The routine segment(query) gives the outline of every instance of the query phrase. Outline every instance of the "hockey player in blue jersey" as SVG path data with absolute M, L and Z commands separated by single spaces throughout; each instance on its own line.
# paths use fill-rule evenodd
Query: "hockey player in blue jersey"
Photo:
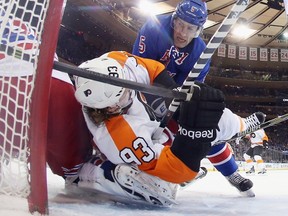
M 171 75 L 180 87 L 199 58 L 206 45 L 200 36 L 207 18 L 207 7 L 205 2 L 200 0 L 183 0 L 178 4 L 174 13 L 170 15 L 161 15 L 154 17 L 146 22 L 140 30 L 133 47 L 133 54 L 159 61 L 164 64 Z M 252 181 L 243 177 L 237 172 L 238 166 L 227 144 L 223 143 L 212 147 L 211 151 L 207 156 L 216 169 L 224 175 L 233 186 L 237 188 L 242 195 L 247 196 L 253 196 L 256 194 L 244 193 L 253 187 Z M 166 114 L 168 105 L 163 98 L 159 98 L 150 95 L 146 95 L 148 104 L 153 108 L 156 114 L 160 119 Z M 195 74 L 195 81 L 204 82 L 205 78 L 209 71 L 210 65 L 210 60 L 199 74 Z
M 204 7 L 195 7 L 198 11 L 194 11 L 193 13 L 197 14 L 197 18 L 192 17 L 193 15 L 186 12 L 189 7 L 191 11 L 194 3 L 197 6 L 197 1 L 183 1 L 178 6 L 172 15 L 161 15 L 146 22 L 143 27 L 142 27 L 134 44 L 133 50 L 133 54 L 157 60 L 164 64 L 167 70 L 178 84 L 181 86 L 193 66 L 199 58 L 202 52 L 206 47 L 205 43 L 199 35 L 202 30 L 207 17 L 207 11 Z M 203 81 L 209 70 L 210 61 L 198 76 L 196 80 Z M 200 6 L 204 6 L 203 2 Z

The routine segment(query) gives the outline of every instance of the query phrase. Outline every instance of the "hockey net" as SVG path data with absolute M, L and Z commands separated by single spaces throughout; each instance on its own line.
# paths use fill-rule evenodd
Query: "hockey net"
M 30 212 L 38 211 L 42 214 L 48 214 L 46 171 L 46 135 L 48 112 L 48 100 L 51 74 L 53 63 L 53 58 L 56 47 L 59 28 L 64 4 L 64 0 L 1 0 L 0 3 L 0 118 L 0 194 L 22 197 L 27 197 L 29 205 Z

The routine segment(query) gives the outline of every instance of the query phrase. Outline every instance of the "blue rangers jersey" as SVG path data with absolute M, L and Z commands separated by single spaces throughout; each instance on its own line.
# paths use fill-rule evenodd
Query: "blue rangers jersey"
M 155 18 L 148 20 L 141 29 L 134 44 L 133 49 L 133 54 L 146 58 L 153 59 L 159 61 L 165 65 L 168 71 L 178 85 L 182 85 L 187 76 L 199 58 L 202 52 L 206 46 L 205 42 L 199 37 L 193 39 L 190 44 L 183 48 L 178 48 L 174 46 L 173 41 L 173 29 L 171 25 L 171 19 L 172 15 L 160 15 Z M 209 70 L 210 65 L 210 61 L 209 61 L 199 75 L 196 80 L 203 82 Z

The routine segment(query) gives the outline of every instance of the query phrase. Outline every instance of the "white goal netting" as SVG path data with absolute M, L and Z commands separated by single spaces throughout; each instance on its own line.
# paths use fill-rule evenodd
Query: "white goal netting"
M 35 1 L 23 0 L 0 0 L 0 33 L 1 37 L 0 46 L 0 136 L 0 193 L 25 197 L 29 194 L 29 167 L 28 158 L 29 154 L 28 137 L 31 98 L 34 87 L 34 82 L 36 74 L 37 60 L 38 52 L 43 24 L 48 4 L 46 0 Z

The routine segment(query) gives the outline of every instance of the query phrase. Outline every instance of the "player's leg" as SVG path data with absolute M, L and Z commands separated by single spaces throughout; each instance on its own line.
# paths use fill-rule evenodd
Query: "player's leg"
M 241 176 L 238 172 L 238 166 L 227 144 L 223 143 L 218 145 L 213 145 L 212 148 L 207 157 L 221 174 L 226 177 L 231 184 L 238 189 L 241 194 L 247 196 L 256 196 L 251 189 L 253 185 L 252 181 Z M 219 130 L 217 133 L 217 137 L 215 141 L 216 142 L 219 140 L 226 140 L 230 138 L 239 132 L 245 130 L 250 127 L 255 126 L 255 124 L 261 124 L 264 120 L 262 113 L 257 113 L 247 117 L 248 118 L 242 118 L 237 115 L 233 113 L 229 109 L 225 109 L 219 123 Z
M 143 202 L 149 204 L 160 206 L 168 207 L 175 203 L 176 194 L 179 186 L 175 184 L 164 181 L 157 177 L 148 174 L 139 170 L 136 166 L 132 166 L 127 164 L 121 164 L 115 165 L 107 160 L 103 160 L 98 157 L 93 157 L 91 160 L 83 165 L 79 173 L 78 187 L 96 193 L 102 192 L 114 196 L 116 199 L 120 197 L 136 202 Z
M 226 177 L 230 184 L 238 189 L 241 195 L 248 196 L 255 196 L 255 195 L 252 190 L 253 185 L 252 181 L 241 176 L 238 171 L 238 166 L 226 142 L 218 145 L 212 146 L 211 150 L 207 156 L 207 157 L 213 165 L 222 175 Z
M 253 163 L 254 162 L 253 159 L 253 148 L 250 147 L 244 154 L 243 156 L 245 161 L 245 169 L 246 171 L 247 169 L 246 174 L 255 174 L 255 169 Z
M 254 160 L 256 161 L 258 172 L 258 174 L 265 174 L 267 172 L 265 166 L 262 156 L 264 149 L 262 146 L 257 146 L 253 148 Z
M 232 157 L 232 153 L 228 147 L 229 146 L 225 143 L 223 143 L 218 145 L 212 146 L 211 150 L 207 156 L 207 157 L 209 160 L 217 170 L 221 172 L 224 176 L 228 176 L 234 173 L 238 169 L 238 165 L 237 165 L 233 156 Z
M 265 121 L 265 114 L 260 112 L 253 113 L 253 114 L 245 118 L 243 118 L 237 115 L 230 110 L 226 108 L 225 108 L 218 125 L 219 129 L 217 132 L 217 136 L 215 140 L 216 141 L 213 141 L 212 145 L 216 142 L 220 140 L 227 140 L 233 137 L 235 134 L 253 127 L 262 123 Z
M 52 78 L 51 83 L 48 119 L 47 157 L 47 161 L 53 173 L 65 177 L 70 177 L 72 178 L 76 176 L 79 168 L 83 163 L 87 161 L 87 158 L 91 156 L 92 152 L 91 136 L 84 119 L 80 104 L 76 100 L 74 94 L 74 89 L 73 85 L 55 78 Z

